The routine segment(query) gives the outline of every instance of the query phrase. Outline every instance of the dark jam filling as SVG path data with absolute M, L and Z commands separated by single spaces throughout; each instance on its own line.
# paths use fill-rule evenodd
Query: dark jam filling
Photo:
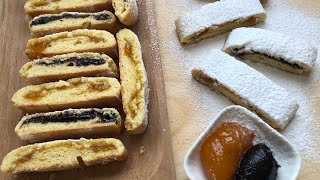
M 101 58 L 97 58 L 83 57 L 84 58 L 70 57 L 72 58 L 62 59 L 64 60 L 58 59 L 50 60 L 49 62 L 45 61 L 40 61 L 35 64 L 40 65 L 48 66 L 52 65 L 67 64 L 67 66 L 82 66 L 97 65 L 101 65 L 106 63 L 106 60 Z
M 31 24 L 32 26 L 36 25 L 40 25 L 48 23 L 54 21 L 65 19 L 73 19 L 86 18 L 90 16 L 92 16 L 97 20 L 99 21 L 111 19 L 111 18 L 112 17 L 107 14 L 90 15 L 86 14 L 65 14 L 61 15 L 52 15 L 48 16 L 40 17 L 32 21 Z
M 280 168 L 281 167 L 275 159 L 270 149 L 265 144 L 261 143 L 259 143 L 251 148 L 245 153 L 240 162 L 239 167 L 236 173 L 235 180 L 276 180 L 277 178 L 277 174 L 278 168 Z
M 281 63 L 286 64 L 294 68 L 299 69 L 304 69 L 303 67 L 295 63 L 290 63 L 283 59 L 284 58 L 279 58 L 271 57 L 273 58 L 281 62 Z M 235 50 L 234 48 L 234 53 L 240 56 L 243 55 L 247 54 L 244 52 L 239 52 L 240 50 L 244 50 L 242 49 L 236 48 Z M 269 55 L 265 54 L 252 51 L 254 53 L 269 57 L 270 57 Z
M 96 123 L 105 123 L 116 122 L 117 120 L 117 116 L 114 112 L 109 112 L 105 113 L 94 110 L 89 110 L 91 111 L 80 112 L 82 113 L 76 113 L 67 111 L 56 115 L 46 116 L 39 116 L 33 117 L 24 121 L 21 127 L 26 124 L 33 123 L 38 123 L 45 124 L 51 122 L 61 122 L 67 123 L 83 121 L 88 121 L 93 119 L 99 116 L 99 120 L 96 121 Z
M 99 21 L 105 20 L 112 19 L 110 18 L 112 17 L 107 14 L 99 14 L 101 15 L 96 15 L 93 17 L 97 20 L 101 20 Z

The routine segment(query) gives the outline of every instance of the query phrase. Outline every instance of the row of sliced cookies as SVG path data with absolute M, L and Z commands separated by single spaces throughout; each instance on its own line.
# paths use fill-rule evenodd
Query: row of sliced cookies
M 147 112 L 148 90 L 146 74 L 143 63 L 140 46 L 137 36 L 131 31 L 127 29 L 122 29 L 117 35 L 119 51 L 119 57 L 121 86 L 117 79 L 112 77 L 80 77 L 37 85 L 33 85 L 25 87 L 16 92 L 12 98 L 15 106 L 27 112 L 40 112 L 38 113 L 24 116 L 15 129 L 16 132 L 22 139 L 30 141 L 43 141 L 71 137 L 91 137 L 96 135 L 119 134 L 122 126 L 121 117 L 116 109 L 108 108 L 101 109 L 84 107 L 109 107 L 121 105 L 121 93 L 122 97 L 123 108 L 126 115 L 125 126 L 129 133 L 136 134 L 143 133 L 147 125 Z M 53 170 L 73 168 L 80 166 L 69 162 L 63 162 L 65 167 L 55 168 L 60 161 L 44 161 L 42 165 L 37 164 L 37 157 L 43 154 L 53 154 L 68 158 L 74 158 L 73 156 L 66 154 L 62 151 L 51 152 L 50 148 L 43 150 L 39 150 L 32 152 L 32 156 L 24 163 L 13 164 L 12 159 L 22 159 L 27 156 L 20 152 L 38 146 L 42 146 L 42 144 L 36 144 L 17 149 L 7 155 L 1 167 L 3 172 L 9 172 L 18 173 L 39 170 Z M 74 53 L 70 54 L 54 56 L 34 61 L 32 65 L 36 65 L 52 66 L 58 62 L 58 66 L 66 65 L 66 68 L 76 66 L 78 62 L 81 65 L 92 62 L 90 61 L 81 62 L 81 57 L 88 59 L 102 56 L 95 53 L 85 53 L 81 54 Z M 118 154 L 114 155 L 94 156 L 94 162 L 99 163 L 103 161 L 123 160 L 126 156 L 126 150 L 121 150 Z M 67 146 L 74 153 L 78 153 L 67 144 L 73 144 L 73 141 L 57 141 L 45 143 L 50 147 L 60 143 L 62 147 Z M 122 142 L 115 139 L 99 139 L 97 140 L 75 140 L 74 142 L 88 143 L 89 144 L 99 140 L 100 141 Z M 124 144 L 118 144 L 114 145 L 110 144 L 110 147 L 121 148 Z M 88 148 L 85 152 L 97 154 L 92 148 Z M 80 61 L 70 60 L 70 56 L 76 58 L 80 58 Z M 98 149 L 109 149 L 109 146 L 98 147 Z M 82 108 L 80 109 L 73 109 L 63 110 L 69 108 Z M 51 79 L 42 78 L 45 82 Z M 30 70 L 32 73 L 38 70 Z M 41 68 L 37 71 L 41 73 Z M 104 55 L 106 60 L 108 56 Z M 118 74 L 116 71 L 112 74 Z M 110 67 L 109 71 L 113 71 Z
M 142 58 L 141 47 L 138 37 L 129 29 L 122 29 L 117 34 L 117 39 L 111 34 L 106 31 L 98 30 L 77 30 L 70 32 L 64 32 L 28 40 L 26 53 L 31 60 L 34 57 L 43 57 L 26 63 L 21 69 L 20 73 L 25 79 L 32 83 L 36 84 L 46 82 L 45 84 L 35 85 L 29 86 L 21 89 L 13 96 L 12 100 L 15 104 L 15 106 L 27 112 L 46 112 L 54 110 L 61 110 L 69 108 L 78 108 L 97 107 L 116 107 L 120 105 L 120 93 L 122 97 L 123 108 L 127 117 L 126 129 L 134 134 L 142 133 L 145 129 L 147 122 L 147 111 L 146 107 L 148 96 L 148 86 L 146 74 Z M 103 49 L 103 52 L 116 57 L 118 53 L 117 46 L 119 50 L 119 65 L 121 85 L 117 79 L 119 73 L 114 61 L 107 55 L 95 53 Z M 37 48 L 41 46 L 46 45 L 41 52 Z M 91 41 L 94 35 L 95 39 L 101 38 L 102 40 Z M 85 53 L 69 53 L 72 52 L 81 52 L 85 50 Z M 106 77 L 91 77 L 93 76 L 108 76 Z M 78 41 L 82 43 L 73 43 Z
M 119 134 L 122 127 L 122 121 L 119 112 L 113 108 L 98 109 L 104 107 L 116 107 L 121 105 L 121 93 L 123 98 L 123 106 L 126 116 L 125 125 L 129 133 L 134 134 L 144 133 L 147 123 L 147 113 L 148 91 L 147 78 L 143 63 L 140 43 L 136 35 L 130 30 L 126 29 L 120 30 L 117 34 L 117 40 L 108 30 L 114 33 L 115 25 L 115 16 L 108 11 L 97 12 L 105 9 L 111 4 L 109 0 L 91 2 L 79 0 L 76 5 L 68 0 L 54 1 L 28 0 L 24 9 L 32 16 L 48 13 L 34 18 L 30 23 L 30 29 L 34 35 L 46 37 L 35 38 L 28 41 L 26 53 L 30 60 L 21 68 L 20 73 L 29 83 L 36 84 L 21 89 L 11 97 L 16 106 L 26 112 L 37 113 L 24 116 L 15 128 L 16 133 L 24 140 L 35 141 L 42 141 L 72 137 L 91 137 L 96 135 Z M 4 172 L 17 173 L 35 171 L 45 171 L 77 168 L 97 164 L 105 163 L 116 160 L 124 160 L 127 156 L 126 150 L 121 141 L 111 138 L 100 139 L 60 140 L 26 146 L 17 149 L 8 154 L 3 161 L 0 169 Z M 137 20 L 138 12 L 136 1 L 124 1 L 120 3 L 116 0 L 112 2 L 116 15 L 123 24 L 132 26 Z M 119 62 L 121 66 L 119 70 L 112 58 L 118 58 L 117 46 L 119 50 Z M 99 30 L 77 30 L 82 28 L 101 29 Z M 50 158 L 60 156 L 61 159 L 50 160 Z M 120 70 L 121 85 L 117 79 L 119 75 Z M 60 31 L 74 30 L 68 33 Z
M 49 142 L 24 146 L 14 150 L 4 157 L 1 167 L 1 171 L 7 173 L 18 173 L 34 171 L 48 171 L 55 170 L 70 169 L 104 163 L 117 160 L 121 161 L 126 159 L 127 155 L 127 151 L 121 141 L 113 138 L 70 140 L 54 140 L 54 139 L 105 136 L 111 134 L 119 134 L 123 126 L 120 114 L 116 109 L 102 107 L 111 107 L 121 105 L 121 86 L 119 80 L 113 77 L 77 77 L 87 74 L 97 76 L 118 76 L 118 71 L 116 66 L 112 59 L 106 55 L 102 55 L 95 53 L 74 53 L 56 56 L 29 62 L 22 68 L 21 72 L 33 83 L 38 83 L 44 81 L 49 83 L 27 86 L 17 91 L 12 98 L 14 105 L 25 112 L 32 113 L 38 112 L 39 113 L 24 116 L 14 129 L 21 139 L 35 142 L 53 140 Z M 67 79 L 54 82 L 47 82 L 58 79 L 60 76 Z M 77 78 L 68 79 L 70 75 Z M 104 73 L 94 74 L 100 71 Z M 92 108 L 92 107 L 98 107 L 104 109 Z

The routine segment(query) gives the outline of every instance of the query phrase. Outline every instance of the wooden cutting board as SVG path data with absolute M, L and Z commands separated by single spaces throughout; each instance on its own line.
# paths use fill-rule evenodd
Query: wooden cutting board
M 140 19 L 134 30 L 138 35 L 141 41 L 143 52 L 143 56 L 149 81 L 150 91 L 149 116 L 149 126 L 144 134 L 136 136 L 129 136 L 125 133 L 119 137 L 127 148 L 129 152 L 128 159 L 124 162 L 116 162 L 103 166 L 91 167 L 78 170 L 43 173 L 33 173 L 15 176 L 3 174 L 0 174 L 0 179 L 71 179 L 174 179 L 175 175 L 167 111 L 162 70 L 160 59 L 155 21 L 154 5 L 152 0 L 139 0 Z M 28 19 L 23 9 L 24 1 L 0 0 L 0 7 L 0 77 L 0 137 L 1 141 L 0 148 L 0 159 L 2 160 L 5 155 L 12 150 L 28 143 L 20 140 L 14 132 L 14 128 L 23 114 L 13 106 L 10 100 L 11 96 L 19 89 L 27 85 L 19 76 L 18 72 L 21 67 L 28 60 L 24 54 L 25 46 L 27 41 L 31 36 L 28 29 Z M 141 146 L 145 146 L 145 154 L 139 156 L 139 150 Z
M 212 119 L 224 108 L 232 104 L 228 99 L 212 91 L 206 87 L 192 79 L 191 74 L 192 65 L 196 64 L 197 59 L 202 57 L 213 48 L 222 48 L 224 42 L 228 33 L 188 46 L 180 46 L 176 33 L 174 21 L 180 16 L 184 14 L 200 8 L 200 6 L 211 2 L 216 2 L 213 0 L 156 0 L 157 23 L 160 42 L 161 56 L 163 64 L 164 76 L 168 106 L 168 110 L 175 163 L 177 179 L 187 179 L 183 166 L 183 160 L 188 150 Z M 319 45 L 320 39 L 319 40 L 320 29 L 311 29 L 320 23 L 320 5 L 319 0 L 307 0 L 303 1 L 287 0 L 270 0 L 264 6 L 268 15 L 266 22 L 258 25 L 276 31 L 280 31 L 284 33 L 294 32 L 303 38 L 309 36 L 314 37 L 314 41 Z M 308 77 L 301 77 L 292 75 L 260 65 L 259 70 L 267 69 L 271 72 L 262 72 L 282 86 L 289 81 L 304 81 L 305 85 L 300 93 L 308 94 L 310 99 L 307 103 L 310 105 L 312 120 L 306 129 L 302 129 L 296 132 L 297 139 L 305 130 L 310 131 L 309 127 L 312 126 L 313 131 L 308 133 L 316 139 L 313 149 L 318 153 L 320 141 L 317 134 L 320 129 L 319 121 L 320 113 L 320 70 L 318 64 L 314 72 Z M 309 154 L 310 158 L 303 158 L 299 179 L 320 179 L 320 163 L 309 161 L 313 154 Z M 301 13 L 310 18 L 299 21 L 295 21 L 297 15 L 302 16 Z M 283 7 L 278 3 L 285 4 L 289 9 L 282 9 L 276 7 Z M 305 104 L 300 103 L 300 111 L 304 109 Z M 296 123 L 292 123 L 287 128 L 292 128 Z M 294 88 L 289 90 L 297 92 Z M 311 17 L 314 21 L 309 20 Z M 287 13 L 290 9 L 291 13 Z

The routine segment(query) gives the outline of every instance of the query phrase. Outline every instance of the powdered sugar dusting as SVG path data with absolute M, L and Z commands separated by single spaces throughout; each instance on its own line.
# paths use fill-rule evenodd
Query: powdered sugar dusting
M 210 0 L 164 0 L 156 2 L 158 32 L 160 36 L 160 45 L 164 75 L 170 122 L 170 127 L 177 174 L 177 179 L 182 179 L 186 177 L 183 167 L 183 160 L 186 153 L 192 144 L 215 116 L 224 108 L 232 104 L 227 98 L 212 91 L 207 87 L 192 79 L 190 72 L 192 68 L 199 64 L 199 59 L 204 58 L 214 48 L 222 49 L 228 33 L 217 36 L 186 47 L 180 45 L 175 29 L 174 21 L 181 15 L 198 9 L 203 5 L 210 2 L 215 2 Z M 244 61 L 249 65 L 269 78 L 278 85 L 289 90 L 291 96 L 298 100 L 300 107 L 295 117 L 282 133 L 300 152 L 304 161 L 313 164 L 320 162 L 320 154 L 318 153 L 320 138 L 319 134 L 320 126 L 320 93 L 319 89 L 320 85 L 320 65 L 317 61 L 312 73 L 308 76 L 301 76 L 290 74 L 262 64 L 258 64 Z M 308 6 L 304 3 L 291 0 L 270 0 L 264 6 L 268 16 L 265 22 L 258 25 L 257 27 L 303 39 L 320 47 L 319 30 L 320 32 L 320 11 L 310 11 L 306 12 L 304 8 L 297 8 L 296 4 Z M 307 169 L 300 174 L 307 174 L 310 178 L 314 169 Z M 302 166 L 306 168 L 317 168 L 306 163 Z M 320 57 L 318 54 L 318 62 Z
M 219 28 L 223 24 L 230 22 L 236 21 L 240 19 L 248 19 L 251 17 L 259 15 L 265 15 L 265 12 L 259 0 L 247 0 L 243 1 L 235 0 L 222 0 L 202 6 L 201 8 L 188 14 L 184 14 L 178 18 L 176 23 L 178 32 L 182 42 L 188 42 L 193 36 L 197 36 L 202 32 L 209 28 Z
M 298 38 L 258 28 L 237 28 L 231 32 L 224 46 L 224 51 L 230 53 L 234 51 L 237 53 L 256 53 L 265 54 L 271 57 L 278 59 L 282 59 L 290 63 L 294 64 L 298 64 L 302 67 L 310 69 L 314 66 L 317 55 L 317 49 L 313 45 Z
M 256 70 L 239 61 L 227 54 L 219 50 L 214 49 L 209 55 L 201 59 L 198 65 L 195 66 L 195 69 L 200 71 L 204 74 L 215 80 L 222 85 L 239 96 L 262 113 L 267 119 L 274 128 L 284 129 L 295 114 L 298 108 L 298 106 L 293 97 L 290 96 L 289 91 L 275 84 Z

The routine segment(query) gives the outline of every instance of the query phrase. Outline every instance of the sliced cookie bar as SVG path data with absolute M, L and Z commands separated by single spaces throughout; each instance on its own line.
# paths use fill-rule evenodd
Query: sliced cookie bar
M 134 134 L 139 134 L 144 132 L 147 126 L 148 122 L 148 112 L 147 107 L 149 94 L 148 93 L 148 85 L 147 76 L 142 58 L 141 46 L 138 38 L 131 30 L 127 29 L 121 29 L 116 35 L 118 43 L 119 53 L 119 67 L 121 83 L 121 89 L 123 108 L 126 115 L 125 123 L 125 127 L 129 133 Z
M 98 108 L 91 108 L 89 109 L 70 109 L 62 111 L 58 111 L 45 113 L 40 113 L 29 115 L 24 116 L 18 124 L 15 129 L 15 131 L 22 140 L 26 140 L 30 141 L 35 142 L 64 138 L 87 137 L 98 135 L 119 134 L 122 126 L 121 117 L 117 110 L 112 108 L 96 109 Z
M 29 27 L 33 35 L 39 36 L 43 36 L 59 32 L 76 30 L 77 29 L 90 29 L 105 30 L 110 32 L 115 33 L 116 29 L 116 18 L 114 14 L 109 11 L 103 11 L 101 12 L 91 13 L 69 12 L 65 12 L 58 14 L 46 14 L 34 17 L 29 23 Z
M 24 7 L 25 11 L 25 12 L 31 16 L 36 16 L 42 14 L 57 14 L 57 13 L 69 11 L 70 12 L 96 12 L 104 10 L 111 10 L 112 8 L 112 4 L 111 0 L 27 0 Z
M 192 70 L 192 75 L 195 79 L 208 86 L 213 90 L 226 96 L 235 103 L 245 107 L 255 112 L 270 125 L 275 128 L 283 130 L 294 116 L 299 106 L 287 90 L 277 85 L 262 74 L 244 63 L 241 62 L 220 50 L 213 50 L 199 65 Z
M 239 28 L 232 31 L 226 41 L 223 49 L 226 53 L 235 55 L 251 61 L 263 63 L 285 71 L 297 74 L 306 74 L 310 73 L 314 66 L 317 56 L 317 48 L 309 43 L 294 37 L 262 29 L 256 28 Z
M 112 0 L 112 5 L 115 11 L 115 14 L 118 18 L 121 23 L 125 25 L 130 26 L 136 23 L 138 19 L 138 8 L 136 0 Z
M 224 1 L 219 1 L 202 6 L 200 9 L 185 15 L 180 16 L 175 22 L 176 26 L 176 30 L 182 44 L 189 44 L 194 43 L 203 39 L 227 32 L 235 28 L 239 27 L 248 26 L 252 26 L 266 19 L 266 13 L 261 4 L 259 0 L 247 0 L 243 1 L 235 0 L 222 0 Z
M 93 53 L 71 53 L 69 54 L 59 55 L 47 58 L 38 59 L 36 60 L 27 62 L 20 70 L 20 75 L 32 84 L 36 84 L 61 80 L 64 80 L 77 77 L 87 77 L 100 76 L 113 77 L 118 78 L 118 69 L 114 61 L 108 56 L 103 54 Z
M 31 172 L 52 171 L 72 169 L 80 168 L 86 166 L 90 166 L 98 164 L 105 164 L 114 161 L 124 161 L 127 157 L 127 150 L 120 140 L 112 138 L 90 139 L 81 138 L 80 140 L 60 140 L 54 141 L 23 146 L 12 151 L 5 156 L 2 162 L 1 171 L 5 173 L 20 173 Z
M 69 32 L 63 32 L 45 36 L 44 37 L 36 38 L 28 40 L 27 45 L 26 53 L 29 59 L 33 59 L 45 57 L 50 57 L 55 55 L 59 55 L 74 52 L 93 52 L 104 53 L 113 57 L 113 58 L 117 56 L 117 45 L 116 40 L 113 34 L 109 33 L 108 31 L 98 30 L 92 30 L 82 29 L 80 30 L 76 30 Z
M 114 78 L 105 77 L 101 77 L 91 78 L 81 77 L 83 78 L 76 78 L 70 79 L 66 81 L 62 81 L 47 83 L 39 85 L 33 85 L 25 87 L 19 90 L 15 93 L 11 99 L 15 106 L 16 107 L 24 111 L 32 113 L 35 112 L 44 112 L 67 109 L 68 108 L 80 108 L 103 107 L 116 107 L 121 105 L 120 94 L 120 84 L 118 80 Z

